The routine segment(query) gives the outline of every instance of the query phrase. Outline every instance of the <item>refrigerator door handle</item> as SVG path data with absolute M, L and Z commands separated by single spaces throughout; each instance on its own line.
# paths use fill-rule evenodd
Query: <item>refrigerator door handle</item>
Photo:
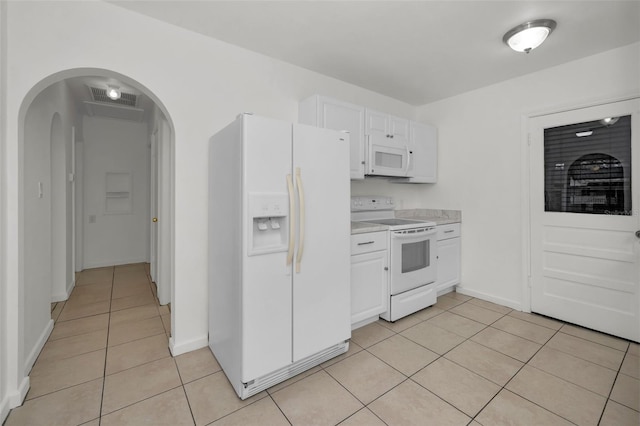
M 294 192 L 292 176 L 290 173 L 286 177 L 287 181 L 289 200 L 289 237 L 288 250 L 286 262 L 286 266 L 292 265 L 293 260 L 294 249 L 295 219 L 295 211 Z
M 305 212 L 304 191 L 301 178 L 301 170 L 298 166 L 296 169 L 296 180 L 298 192 L 299 204 L 299 212 L 300 216 L 299 221 L 299 233 L 298 252 L 296 258 L 296 273 L 299 273 L 304 250 L 305 217 Z

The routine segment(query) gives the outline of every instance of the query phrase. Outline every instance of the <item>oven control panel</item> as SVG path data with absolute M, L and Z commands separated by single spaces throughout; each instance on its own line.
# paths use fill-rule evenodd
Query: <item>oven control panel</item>
M 379 196 L 381 197 L 369 196 L 355 196 L 351 198 L 351 212 L 360 211 L 390 210 L 392 210 L 396 207 L 392 197 Z

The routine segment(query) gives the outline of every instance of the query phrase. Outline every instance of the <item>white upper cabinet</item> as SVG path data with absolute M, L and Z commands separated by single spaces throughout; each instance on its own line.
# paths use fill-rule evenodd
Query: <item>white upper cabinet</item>
M 437 129 L 433 126 L 415 122 L 410 122 L 410 129 L 409 147 L 410 151 L 409 178 L 402 181 L 406 183 L 435 183 L 437 180 Z
M 364 179 L 365 169 L 365 108 L 363 107 L 322 96 L 314 95 L 300 102 L 299 107 L 299 123 L 336 130 L 343 130 L 350 132 L 350 171 L 351 179 Z
M 344 130 L 350 132 L 350 175 L 352 180 L 365 179 L 365 174 L 392 177 L 397 177 L 390 181 L 397 183 L 435 183 L 437 176 L 437 129 L 433 126 L 414 122 L 404 118 L 395 116 L 320 95 L 314 95 L 299 102 L 299 123 L 336 130 Z M 382 164 L 374 164 L 374 159 L 379 157 Z
M 380 143 L 383 139 L 385 144 L 401 147 L 406 146 L 409 140 L 410 131 L 409 120 L 384 113 L 379 112 L 366 108 L 366 124 L 365 131 L 367 135 Z

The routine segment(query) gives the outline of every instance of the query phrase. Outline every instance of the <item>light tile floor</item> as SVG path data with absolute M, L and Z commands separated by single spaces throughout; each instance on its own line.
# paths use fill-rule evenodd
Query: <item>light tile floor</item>
M 157 305 L 154 285 L 149 281 L 147 265 L 138 264 L 88 270 L 79 274 L 76 287 L 68 301 L 51 306 L 55 326 L 30 375 L 31 387 L 23 406 L 12 410 L 5 425 L 209 425 L 387 425 L 556 425 L 640 425 L 640 345 L 541 316 L 528 314 L 456 293 L 441 296 L 437 304 L 392 324 L 381 320 L 354 331 L 349 352 L 243 401 L 236 396 L 208 347 L 173 358 L 167 349 L 171 315 L 167 307 Z

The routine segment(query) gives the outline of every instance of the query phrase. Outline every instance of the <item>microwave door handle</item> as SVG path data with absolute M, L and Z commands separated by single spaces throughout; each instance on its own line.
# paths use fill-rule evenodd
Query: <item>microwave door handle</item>
M 408 145 L 406 145 L 407 161 L 405 176 L 408 176 L 409 174 L 411 159 L 410 149 Z
M 366 148 L 365 157 L 368 160 L 366 165 L 365 168 L 367 168 L 371 171 L 375 164 L 374 161 L 374 157 L 372 151 L 371 137 L 368 133 L 367 135 L 365 135 L 366 140 L 365 147 Z M 367 174 L 369 173 L 364 173 Z

